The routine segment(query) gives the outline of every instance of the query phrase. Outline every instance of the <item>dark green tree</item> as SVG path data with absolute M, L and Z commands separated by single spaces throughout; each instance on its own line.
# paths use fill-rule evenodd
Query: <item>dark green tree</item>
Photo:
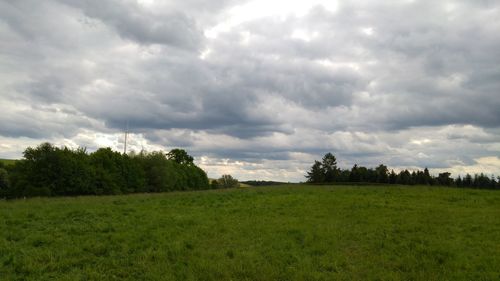
M 172 160 L 182 165 L 189 165 L 193 164 L 193 157 L 189 155 L 188 154 L 185 150 L 175 148 L 177 149 L 173 149 L 169 152 L 166 154 L 168 160 Z
M 398 184 L 409 185 L 411 182 L 411 175 L 409 171 L 407 170 L 403 170 L 398 174 L 397 181 L 396 183 Z
M 229 175 L 225 174 L 227 175 L 222 175 L 217 181 L 219 186 L 222 188 L 228 188 L 239 187 L 239 183 L 238 180 Z
M 336 158 L 333 154 L 329 153 L 325 154 L 322 160 L 321 166 L 323 171 L 324 177 L 324 181 L 327 182 L 333 182 L 337 181 L 339 171 L 337 167 L 337 163 Z
M 186 171 L 187 177 L 187 186 L 191 189 L 196 189 L 196 190 L 209 188 L 209 181 L 207 176 L 205 172 L 200 168 L 194 165 L 189 165 L 184 167 Z
M 434 183 L 432 176 L 431 176 L 427 167 L 425 167 L 424 170 L 424 184 L 429 185 L 433 185 L 433 181 Z
M 451 173 L 448 172 L 438 173 L 437 183 L 440 185 L 448 186 L 452 185 L 453 181 L 454 180 L 450 177 Z
M 389 183 L 392 184 L 396 184 L 397 182 L 397 177 L 398 179 L 396 172 L 395 174 L 394 170 L 391 170 L 390 174 L 389 175 Z
M 7 197 L 10 187 L 9 175 L 8 174 L 7 170 L 3 168 L 0 168 L 0 198 L 2 198 Z
M 212 189 L 216 189 L 219 188 L 219 184 L 217 180 L 215 180 L 215 179 L 211 181 L 210 186 Z
M 376 171 L 377 181 L 379 183 L 388 183 L 389 179 L 389 174 L 387 166 L 381 164 L 374 170 Z
M 144 172 L 138 161 L 134 161 L 134 155 L 128 156 L 112 150 L 109 148 L 101 148 L 90 154 L 90 162 L 94 171 L 94 177 L 95 183 L 93 187 L 95 194 L 123 194 L 144 191 L 145 187 L 145 177 Z
M 88 194 L 92 184 L 92 174 L 85 149 L 72 150 L 66 147 L 62 148 L 58 148 L 48 143 L 44 143 L 35 148 L 27 148 L 24 152 L 24 159 L 16 162 L 14 166 L 11 170 L 11 178 L 14 191 L 12 195 L 16 197 L 25 196 L 69 195 L 73 195 Z
M 490 179 L 490 178 L 483 173 L 479 174 L 476 174 L 474 177 L 474 184 L 473 184 L 475 188 L 488 188 L 491 186 Z
M 308 182 L 313 183 L 320 183 L 325 182 L 325 177 L 324 170 L 323 170 L 321 162 L 317 161 L 315 161 L 315 162 L 312 166 L 310 171 L 308 171 L 306 177 Z
M 463 180 L 463 186 L 466 187 L 472 187 L 473 185 L 473 180 L 471 175 L 467 173 Z
M 108 147 L 109 148 L 101 148 L 90 154 L 90 162 L 94 170 L 94 183 L 92 187 L 92 193 L 99 194 L 122 194 L 121 187 L 126 186 L 120 170 L 122 155 Z
M 361 177 L 360 176 L 358 169 L 358 165 L 356 163 L 351 169 L 349 178 L 349 182 L 359 182 Z

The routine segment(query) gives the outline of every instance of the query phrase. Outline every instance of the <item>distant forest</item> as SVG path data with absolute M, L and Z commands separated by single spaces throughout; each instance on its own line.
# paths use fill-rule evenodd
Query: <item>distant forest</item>
M 403 170 L 398 173 L 389 170 L 386 166 L 382 164 L 375 168 L 368 168 L 361 166 L 355 165 L 350 169 L 342 169 L 337 167 L 337 161 L 335 156 L 330 153 L 326 153 L 320 162 L 316 160 L 305 176 L 308 182 L 320 184 L 325 183 L 369 183 L 390 184 L 413 185 L 433 185 L 474 188 L 489 189 L 500 189 L 500 177 L 488 176 L 483 173 L 473 175 L 467 174 L 463 177 L 452 178 L 449 172 L 440 173 L 436 176 L 430 175 L 429 171 L 426 167 L 423 171 L 419 170 L 413 171 Z
M 258 180 L 260 181 L 254 180 L 250 180 L 246 181 L 242 181 L 241 183 L 246 184 L 252 186 L 265 186 L 278 185 L 282 185 L 287 183 L 283 182 L 271 181 Z
M 39 196 L 105 195 L 144 192 L 159 192 L 179 190 L 186 190 L 207 189 L 214 186 L 225 187 L 221 185 L 209 185 L 209 181 L 205 172 L 193 163 L 193 158 L 181 149 L 174 149 L 166 154 L 160 151 L 148 153 L 143 151 L 139 153 L 123 154 L 113 151 L 109 148 L 101 148 L 90 154 L 81 148 L 74 150 L 66 147 L 58 148 L 49 143 L 44 143 L 35 148 L 27 148 L 24 152 L 24 158 L 8 165 L 0 162 L 0 198 L 15 198 Z
M 223 175 L 220 179 L 210 182 L 205 172 L 193 163 L 193 158 L 183 149 L 174 149 L 167 153 L 159 151 L 123 154 L 107 148 L 101 148 L 89 154 L 84 148 L 72 149 L 66 147 L 58 148 L 49 143 L 44 143 L 34 148 L 29 147 L 25 150 L 23 159 L 6 164 L 0 161 L 0 198 L 16 198 L 40 196 L 104 195 L 185 190 L 193 190 L 234 187 L 238 186 L 238 181 L 229 175 Z M 315 161 L 307 175 L 307 182 L 317 184 L 342 183 L 346 184 L 355 183 L 416 185 L 432 185 L 492 189 L 500 189 L 500 177 L 487 176 L 483 173 L 454 178 L 448 172 L 440 173 L 436 176 L 430 175 L 428 169 L 413 171 L 403 170 L 397 173 L 382 164 L 375 168 L 368 168 L 356 165 L 349 169 L 337 168 L 337 160 L 333 154 L 327 153 L 321 161 Z M 255 186 L 282 184 L 278 182 L 262 181 L 247 181 L 246 184 Z

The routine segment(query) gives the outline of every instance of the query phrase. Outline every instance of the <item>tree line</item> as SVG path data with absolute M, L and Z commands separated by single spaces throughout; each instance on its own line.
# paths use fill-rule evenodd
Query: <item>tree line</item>
M 40 196 L 106 195 L 145 192 L 161 192 L 179 190 L 189 190 L 208 189 L 215 186 L 210 184 L 206 173 L 200 168 L 194 164 L 193 159 L 184 149 L 174 149 L 166 154 L 160 151 L 124 154 L 114 151 L 109 148 L 101 148 L 94 152 L 88 154 L 85 148 L 72 149 L 65 147 L 60 148 L 48 143 L 44 143 L 34 148 L 29 147 L 24 151 L 22 160 L 17 161 L 11 165 L 4 165 L 0 163 L 0 198 L 14 198 Z
M 414 185 L 433 185 L 490 189 L 500 189 L 500 177 L 495 178 L 494 176 L 489 177 L 483 173 L 473 175 L 467 174 L 463 177 L 452 178 L 451 173 L 447 172 L 440 173 L 436 176 L 431 175 L 428 169 L 412 171 L 407 170 L 403 170 L 397 173 L 393 170 L 389 171 L 388 167 L 382 164 L 374 168 L 368 168 L 361 166 L 355 165 L 350 169 L 342 169 L 338 167 L 336 158 L 331 152 L 324 155 L 321 161 L 316 160 L 305 176 L 308 183 L 370 183 L 391 184 Z

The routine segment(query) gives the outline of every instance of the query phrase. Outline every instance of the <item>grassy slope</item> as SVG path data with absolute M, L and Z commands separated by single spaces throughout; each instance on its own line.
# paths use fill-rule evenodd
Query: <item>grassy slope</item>
M 119 196 L 39 199 L 0 202 L 0 275 L 3 280 L 227 280 L 500 280 L 500 192 L 477 190 L 417 187 L 327 187 L 281 186 L 217 191 Z
M 14 162 L 18 160 L 8 159 L 0 159 L 0 163 L 2 163 L 6 165 L 10 165 L 16 163 Z

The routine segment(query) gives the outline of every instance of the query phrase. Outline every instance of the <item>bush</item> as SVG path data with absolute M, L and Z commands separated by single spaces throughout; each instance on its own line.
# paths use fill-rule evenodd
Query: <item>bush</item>
M 7 170 L 3 169 L 5 168 L 0 168 L 0 198 L 6 197 L 8 190 L 10 187 L 9 176 Z
M 235 179 L 230 175 L 222 175 L 222 177 L 217 180 L 218 185 L 222 188 L 228 188 L 239 187 L 239 183 L 237 179 Z
M 0 196 L 12 198 L 19 197 L 42 196 L 78 195 L 95 194 L 123 194 L 137 192 L 160 192 L 176 190 L 197 189 L 205 189 L 210 187 L 206 173 L 191 161 L 192 157 L 187 154 L 184 150 L 176 149 L 169 155 L 180 155 L 180 157 L 168 157 L 162 152 L 158 152 L 134 154 L 130 156 L 113 151 L 109 148 L 102 148 L 88 155 L 84 149 L 57 148 L 48 143 L 44 143 L 35 148 L 27 148 L 24 153 L 24 158 L 9 167 L 9 176 L 6 169 L 0 168 Z

